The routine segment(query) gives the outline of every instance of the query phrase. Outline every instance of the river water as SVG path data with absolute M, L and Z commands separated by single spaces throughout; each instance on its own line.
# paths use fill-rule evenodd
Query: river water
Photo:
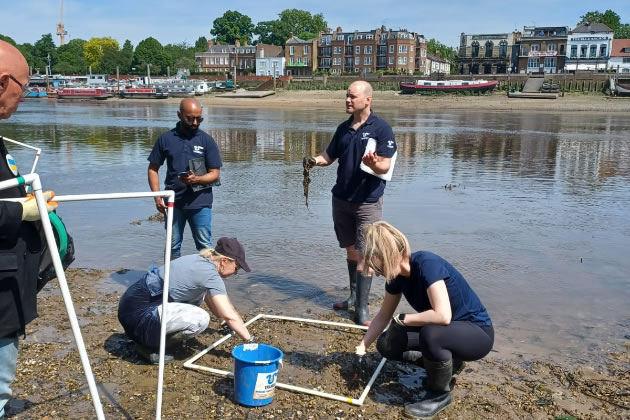
M 414 250 L 430 250 L 446 258 L 463 273 L 488 309 L 496 328 L 495 350 L 503 357 L 554 358 L 576 361 L 602 358 L 630 336 L 630 119 L 621 114 L 428 111 L 392 108 L 380 109 L 376 103 L 375 111 L 393 126 L 400 151 L 393 179 L 386 187 L 384 217 L 407 234 Z M 308 211 L 302 193 L 302 157 L 324 150 L 337 126 L 346 116 L 342 110 L 317 110 L 217 108 L 205 107 L 203 128 L 215 137 L 225 162 L 221 172 L 222 186 L 214 190 L 213 237 L 236 236 L 245 246 L 252 273 L 242 272 L 226 281 L 232 299 L 239 311 L 262 311 L 309 317 L 326 312 L 335 299 L 346 294 L 345 252 L 338 248 L 332 227 L 330 190 L 336 177 L 336 166 L 313 169 Z M 0 134 L 42 148 L 38 171 L 45 189 L 53 189 L 59 195 L 74 194 L 147 191 L 147 157 L 157 136 L 176 123 L 176 104 L 114 101 L 78 103 L 34 100 L 25 102 L 10 120 L 0 122 Z M 58 210 L 78 246 L 74 267 L 130 270 L 113 278 L 127 285 L 150 265 L 163 263 L 165 230 L 161 224 L 145 220 L 155 212 L 152 198 L 62 203 Z M 31 150 L 8 145 L 23 173 L 29 172 L 35 155 Z M 372 300 L 383 295 L 383 278 L 374 279 Z M 185 234 L 184 253 L 196 252 L 188 229 Z

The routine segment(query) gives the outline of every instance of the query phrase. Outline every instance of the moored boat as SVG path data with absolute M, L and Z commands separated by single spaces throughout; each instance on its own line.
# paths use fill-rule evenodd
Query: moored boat
M 104 100 L 110 98 L 110 93 L 107 89 L 97 88 L 62 88 L 57 90 L 57 97 L 60 99 L 95 99 Z
M 127 88 L 120 91 L 120 96 L 123 98 L 132 98 L 155 99 L 165 99 L 169 97 L 169 93 L 164 91 L 159 88 Z
M 422 80 L 416 80 L 413 82 L 401 82 L 400 85 L 401 91 L 406 94 L 420 92 L 444 92 L 448 93 L 465 92 L 489 92 L 494 90 L 498 83 L 497 81 L 477 80 L 466 81 L 464 80 L 444 80 L 440 81 Z
M 30 91 L 28 95 L 27 94 L 27 98 L 44 98 L 48 95 L 47 91 L 45 87 L 29 87 Z
M 168 86 L 166 89 L 170 97 L 184 97 L 182 98 L 191 97 L 195 97 L 195 90 L 193 86 Z

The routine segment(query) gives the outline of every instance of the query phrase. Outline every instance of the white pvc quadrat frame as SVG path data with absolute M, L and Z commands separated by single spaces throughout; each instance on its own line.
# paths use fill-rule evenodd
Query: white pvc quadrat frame
M 85 346 L 68 286 L 65 274 L 59 254 L 51 251 L 52 260 L 73 332 L 95 410 L 97 419 L 104 420 L 104 414 Z M 174 197 L 174 191 L 166 190 L 167 191 L 127 193 L 91 194 L 77 195 L 55 196 L 53 200 L 57 202 L 72 201 L 104 200 L 155 197 L 164 197 L 168 199 L 165 255 L 165 264 L 162 319 L 166 318 L 168 302 L 168 294 L 170 270 L 170 262 Z M 49 218 L 40 180 L 38 174 L 34 173 L 0 182 L 0 190 L 16 187 L 20 185 L 30 184 L 33 190 L 37 204 L 48 247 L 52 250 L 57 248 L 53 230 Z M 156 410 L 156 420 L 161 419 L 166 327 L 166 322 L 161 322 L 159 363 Z M 7 199 L 2 201 L 23 201 L 23 199 Z
M 387 359 L 382 358 L 365 388 L 358 399 L 319 391 L 312 389 L 276 382 L 276 387 L 282 389 L 304 393 L 347 403 L 358 406 L 363 404 L 371 388 Z M 194 369 L 208 372 L 225 377 L 234 377 L 233 372 L 208 367 L 193 363 L 234 335 L 233 332 L 220 339 L 184 363 L 184 368 Z M 272 319 L 334 326 L 367 330 L 368 327 L 357 325 L 335 322 L 293 317 L 270 315 L 261 313 L 248 321 L 243 325 L 247 326 L 260 319 Z
M 0 136 L 0 140 L 2 140 L 7 141 L 20 146 L 34 150 L 35 150 L 36 154 L 30 173 L 34 173 L 39 159 L 41 155 L 41 148 L 40 148 L 23 143 L 12 139 L 10 139 L 4 136 Z M 26 192 L 29 192 L 28 188 Z

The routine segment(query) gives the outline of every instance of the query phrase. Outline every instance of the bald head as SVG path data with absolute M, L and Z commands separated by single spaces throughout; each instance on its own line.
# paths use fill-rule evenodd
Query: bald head
M 201 105 L 199 101 L 193 98 L 184 98 L 180 103 L 180 112 L 187 113 L 195 112 L 197 110 L 201 111 Z
M 364 81 L 354 81 L 349 87 L 349 89 L 354 87 L 355 88 L 365 96 L 368 97 L 372 97 L 373 95 L 373 90 L 371 86 L 368 82 Z
M 27 86 L 29 78 L 27 62 L 18 49 L 9 43 L 0 40 L 0 119 L 8 119 L 17 109 L 21 98 L 22 90 L 20 85 Z

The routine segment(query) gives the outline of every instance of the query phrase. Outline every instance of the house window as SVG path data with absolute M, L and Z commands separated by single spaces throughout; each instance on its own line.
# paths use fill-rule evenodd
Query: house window
M 532 44 L 531 47 L 531 51 L 540 51 L 540 45 L 538 44 Z
M 591 45 L 590 48 L 590 57 L 596 57 L 597 53 L 597 45 Z
M 365 40 L 372 40 L 374 39 L 374 35 L 372 34 L 367 34 L 365 38 L 367 39 Z
M 297 57 L 297 63 L 301 63 L 302 61 L 302 57 Z
M 394 58 L 393 56 L 389 56 L 389 64 L 392 65 L 394 64 Z
M 623 64 L 627 64 L 630 63 L 630 57 L 623 57 L 622 62 Z
M 290 46 L 290 55 L 294 55 L 294 46 Z
M 402 65 L 406 65 L 407 63 L 407 57 L 405 56 L 402 56 L 398 57 L 398 64 Z
M 371 71 L 371 68 L 364 68 L 364 72 L 367 73 L 371 73 L 372 69 Z
M 332 73 L 339 73 L 340 71 L 339 69 L 335 68 L 333 68 L 332 71 Z
M 537 58 L 530 58 L 529 57 L 527 66 L 529 69 L 533 69 L 534 68 L 538 69 L 539 65 L 539 59 Z
M 358 34 L 360 35 L 357 35 L 357 40 L 359 40 L 363 39 L 363 35 L 362 34 Z
M 587 54 L 587 45 L 580 45 L 580 56 L 581 58 L 585 58 Z
M 555 43 L 552 43 L 547 45 L 547 50 L 550 51 L 555 51 L 557 50 L 556 45 Z
M 407 52 L 407 46 L 405 45 L 399 45 L 398 48 L 398 53 L 402 53 L 406 54 Z
M 364 57 L 364 65 L 371 65 L 372 63 L 372 57 Z
M 322 57 L 321 62 L 322 67 L 326 68 L 330 67 L 331 60 L 329 59 L 331 58 L 323 58 Z
M 303 46 L 303 53 L 304 55 L 308 55 L 309 53 L 309 47 L 310 46 L 307 45 Z
M 485 45 L 485 57 L 492 57 L 493 51 L 493 44 L 491 41 L 487 41 Z
M 342 50 L 341 47 L 334 47 L 334 49 L 333 54 L 335 55 L 339 55 L 343 52 L 340 51 Z
M 294 63 L 294 57 L 290 57 L 290 63 Z
M 224 57 L 220 57 L 219 60 L 219 64 L 224 65 L 222 64 L 226 64 L 224 61 Z
M 354 60 L 355 65 L 359 65 L 360 63 L 360 57 L 355 57 Z
M 472 43 L 471 56 L 474 57 L 478 57 L 479 55 L 479 43 L 475 41 L 475 42 Z
M 499 56 L 503 58 L 506 58 L 507 56 L 507 42 L 505 41 L 501 41 L 499 45 Z
M 572 45 L 571 48 L 571 58 L 577 58 L 577 45 Z
M 545 57 L 544 62 L 544 67 L 549 68 L 555 68 L 556 66 L 556 57 Z
M 341 65 L 341 58 L 334 58 L 333 61 L 333 65 Z
M 206 65 L 213 64 L 215 64 L 215 60 L 214 57 L 208 58 L 207 56 L 206 58 Z
M 339 41 L 343 41 L 344 39 L 344 35 L 337 35 L 336 40 Z
M 353 43 L 353 36 L 351 35 L 349 35 L 347 39 L 347 44 L 352 45 Z
M 361 47 L 360 46 L 356 46 L 355 49 L 355 54 L 360 54 L 361 50 Z
M 389 53 L 394 53 L 395 51 L 395 46 L 393 45 L 389 45 Z
M 606 57 L 607 55 L 607 45 L 605 44 L 601 44 L 600 47 L 600 56 L 602 57 Z
M 357 73 L 359 72 L 359 68 L 354 68 L 354 72 Z
M 372 54 L 372 46 L 364 46 L 364 54 Z

